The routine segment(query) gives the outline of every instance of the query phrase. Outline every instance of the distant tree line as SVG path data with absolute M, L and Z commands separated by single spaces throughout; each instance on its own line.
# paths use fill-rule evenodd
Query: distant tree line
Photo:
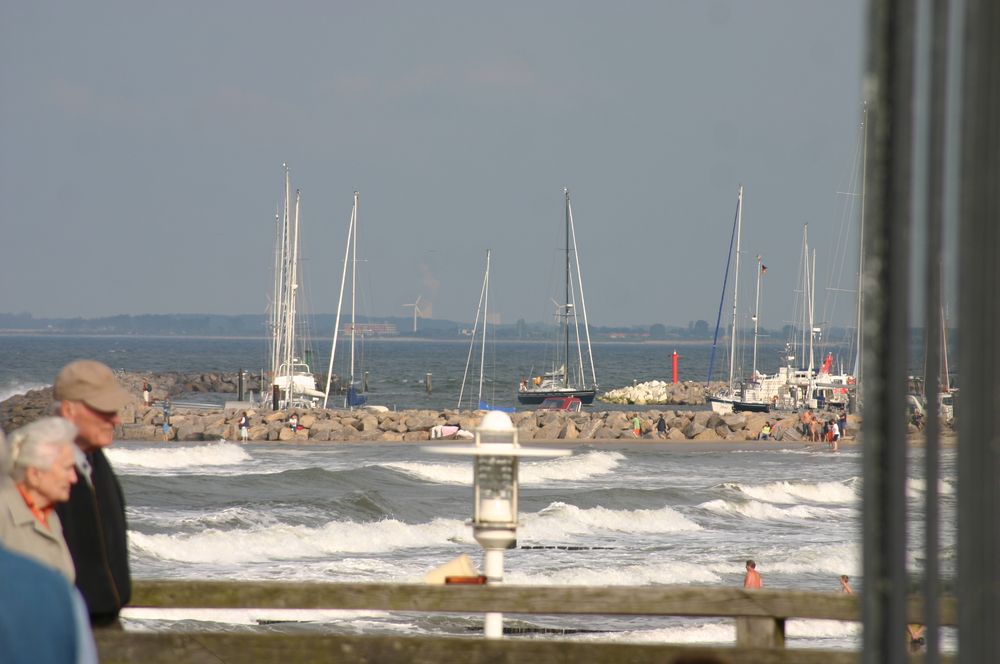
M 124 315 L 95 318 L 36 318 L 26 313 L 0 313 L 0 331 L 65 334 L 163 335 L 268 337 L 269 333 L 269 318 L 262 314 L 232 315 L 202 314 L 158 314 Z M 664 324 L 617 326 L 590 326 L 591 338 L 597 340 L 651 340 L 655 341 L 686 340 L 710 340 L 714 333 L 705 320 L 690 321 L 686 326 L 669 326 Z M 358 323 L 386 323 L 395 325 L 400 337 L 435 338 L 442 339 L 467 337 L 471 332 L 471 324 L 441 319 L 419 319 L 417 333 L 412 332 L 412 317 L 359 317 Z M 497 339 L 514 340 L 542 340 L 554 338 L 559 329 L 552 323 L 528 322 L 521 318 L 514 323 L 497 325 L 491 331 Z M 307 324 L 313 337 L 332 334 L 335 318 L 334 314 L 319 314 L 308 317 Z M 796 326 L 786 325 L 780 330 L 760 330 L 762 336 L 783 340 L 796 338 L 802 333 Z M 849 340 L 856 333 L 849 328 L 831 327 L 823 330 L 826 340 L 832 342 Z M 922 339 L 921 329 L 913 329 L 910 334 L 915 342 Z

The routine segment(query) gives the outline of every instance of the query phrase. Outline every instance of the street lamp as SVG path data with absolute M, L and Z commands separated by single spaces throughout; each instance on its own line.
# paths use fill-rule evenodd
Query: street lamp
M 563 449 L 522 448 L 518 442 L 518 431 L 507 414 L 500 411 L 489 411 L 475 431 L 475 446 L 440 446 L 423 448 L 427 451 L 448 454 L 470 454 L 474 455 L 473 490 L 474 501 L 472 522 L 474 538 L 484 548 L 484 569 L 487 583 L 494 584 L 503 582 L 503 550 L 516 546 L 516 535 L 518 512 L 518 457 L 548 457 L 570 455 L 572 450 Z M 485 616 L 484 631 L 486 638 L 502 638 L 502 613 L 489 612 Z

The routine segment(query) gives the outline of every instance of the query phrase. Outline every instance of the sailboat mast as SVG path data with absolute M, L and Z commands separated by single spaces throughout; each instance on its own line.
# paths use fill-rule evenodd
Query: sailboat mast
M 337 306 L 329 364 L 326 383 L 326 387 L 324 391 L 324 402 L 323 407 L 326 408 L 329 394 L 340 326 L 341 316 L 348 264 L 349 260 L 356 217 L 356 200 L 351 212 L 348 230 L 348 234 L 342 271 L 342 276 Z
M 357 264 L 357 224 L 358 202 L 359 194 L 356 190 L 354 193 L 354 202 L 352 216 L 352 222 L 354 229 L 351 252 L 352 256 L 351 260 L 352 278 L 351 307 L 351 335 L 350 358 L 350 387 L 353 387 L 355 382 L 355 346 L 356 324 L 356 286 Z
M 564 188 L 565 200 L 565 290 L 563 314 L 563 318 L 564 353 L 563 358 L 563 387 L 569 387 L 569 320 L 571 303 L 570 298 L 570 202 L 568 188 Z
M 580 295 L 580 305 L 582 309 L 583 320 L 585 337 L 588 351 L 588 360 L 590 365 L 592 377 L 592 386 L 596 387 L 597 383 L 596 374 L 596 369 L 594 365 L 591 341 L 589 331 L 589 325 L 582 281 L 582 273 L 580 265 L 579 254 L 575 234 L 575 224 L 573 220 L 571 205 L 567 197 L 567 211 L 569 222 L 572 244 L 572 249 L 575 260 L 577 284 Z M 578 351 L 580 370 L 580 375 L 581 385 L 585 386 L 583 359 L 580 354 L 578 342 Z M 577 337 L 579 342 L 579 330 L 577 330 Z
M 479 323 L 480 319 L 484 314 L 484 304 L 486 300 L 489 278 L 490 250 L 487 250 L 486 268 L 485 272 L 479 301 L 477 306 L 476 315 L 473 327 L 472 339 L 470 345 L 457 407 L 461 409 L 464 394 L 465 386 L 471 362 L 472 355 L 479 332 Z M 481 402 L 482 375 L 482 359 L 484 358 L 485 349 L 481 355 L 480 394 L 479 398 Z M 483 333 L 483 347 L 485 348 L 485 343 L 486 325 L 484 316 Z
M 274 275 L 273 294 L 270 327 L 270 368 L 272 382 L 277 375 L 279 351 L 278 331 L 281 318 L 281 298 L 280 292 L 281 285 L 282 227 L 280 213 L 276 207 L 275 218 Z
M 756 380 L 757 372 L 757 359 L 759 320 L 760 291 L 761 287 L 762 263 L 761 255 L 757 255 L 757 269 L 756 288 L 755 307 L 753 319 L 754 319 L 754 337 L 753 348 L 752 371 L 752 377 Z
M 868 129 L 867 118 L 868 109 L 866 100 L 864 104 L 862 128 L 863 134 L 862 176 L 861 181 L 861 199 L 858 242 L 859 250 L 857 290 L 857 310 L 856 351 L 854 375 L 858 393 L 856 400 L 859 405 L 861 404 L 862 352 L 862 320 L 864 291 L 862 285 L 864 270 L 864 234 L 865 212 L 865 190 L 866 178 Z
M 811 375 L 815 365 L 814 349 L 815 327 L 814 301 L 815 297 L 815 272 L 816 250 L 813 249 L 809 274 L 809 282 L 808 286 L 809 290 L 809 369 Z
M 482 396 L 485 366 L 485 358 L 486 340 L 488 320 L 488 306 L 489 288 L 490 266 L 491 250 L 487 250 L 486 263 L 486 268 L 483 289 L 483 310 L 484 308 L 481 352 L 480 363 L 479 390 L 478 403 L 482 403 Z
M 806 335 L 809 327 L 808 322 L 808 311 L 809 305 L 808 301 L 809 265 L 808 238 L 808 224 L 804 224 L 803 231 L 801 263 L 802 267 L 802 279 L 801 286 L 802 290 L 801 299 L 802 305 L 800 325 L 801 338 L 800 345 L 800 349 L 799 368 L 806 368 L 807 365 L 805 355 L 807 347 Z
M 947 330 L 946 319 L 943 304 L 940 311 L 941 333 L 941 376 L 940 380 L 939 391 L 943 393 L 950 393 L 950 372 L 948 360 Z
M 738 195 L 737 224 L 734 283 L 733 298 L 733 309 L 731 333 L 731 346 L 730 359 L 729 382 L 730 393 L 732 394 L 734 383 L 737 328 L 738 308 L 738 289 L 741 243 L 741 231 L 743 199 L 743 186 L 740 184 Z
M 291 229 L 289 267 L 288 272 L 288 304 L 286 316 L 284 365 L 287 378 L 287 391 L 286 404 L 291 403 L 294 397 L 294 382 L 292 378 L 295 355 L 295 338 L 298 273 L 297 269 L 298 261 L 300 206 L 300 192 L 296 190 L 293 225 Z

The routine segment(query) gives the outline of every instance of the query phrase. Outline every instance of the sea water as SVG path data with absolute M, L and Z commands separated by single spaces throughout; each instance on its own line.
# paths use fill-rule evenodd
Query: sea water
M 849 574 L 856 592 L 862 590 L 860 524 L 861 450 L 847 445 L 836 454 L 819 444 L 778 445 L 648 444 L 611 441 L 574 446 L 570 457 L 522 460 L 518 546 L 505 553 L 505 581 L 516 584 L 741 586 L 745 559 L 755 559 L 766 588 L 838 592 L 838 575 Z M 428 453 L 419 445 L 379 444 L 269 445 L 226 441 L 170 444 L 119 441 L 107 452 L 126 493 L 132 573 L 136 579 L 205 579 L 418 583 L 428 571 L 464 553 L 481 565 L 481 551 L 467 523 L 472 511 L 471 460 Z M 260 341 L 114 338 L 0 337 L 0 386 L 9 393 L 49 384 L 61 365 L 78 357 L 93 357 L 130 371 L 230 371 L 251 366 L 248 357 L 265 349 Z M 481 616 L 395 614 L 374 611 L 150 610 L 129 607 L 124 614 L 126 629 L 169 629 L 203 620 L 216 629 L 280 629 L 291 621 L 296 628 L 337 633 L 476 634 L 481 630 Z M 641 617 L 508 616 L 506 624 L 532 632 L 555 631 L 566 638 L 679 643 L 733 643 L 733 620 Z M 423 391 L 423 372 L 433 372 L 457 392 L 449 363 L 468 352 L 461 344 L 390 342 L 379 350 L 394 357 L 378 370 L 378 394 L 395 395 L 400 405 L 443 404 L 447 390 Z M 618 383 L 665 377 L 671 346 L 612 346 L 596 351 Z M 786 633 L 791 647 L 859 648 L 860 625 L 836 621 L 790 620 Z M 955 575 L 955 457 L 951 449 L 943 453 L 941 565 L 944 576 Z M 907 569 L 921 569 L 923 483 L 919 450 L 914 451 L 907 489 L 910 512 Z M 945 648 L 954 650 L 954 633 L 945 631 Z M 512 344 L 514 353 L 528 353 L 531 344 Z M 690 360 L 698 350 L 680 349 Z
M 519 380 L 549 371 L 550 343 L 502 341 L 487 344 L 483 372 L 477 364 L 483 354 L 480 347 L 473 348 L 472 365 L 466 373 L 471 344 L 468 340 L 439 340 L 375 339 L 355 344 L 355 374 L 358 384 L 367 380 L 370 402 L 396 409 L 423 408 L 455 408 L 465 380 L 465 402 L 478 402 L 480 373 L 483 379 L 482 398 L 495 407 L 514 407 Z M 116 369 L 135 372 L 235 372 L 241 369 L 258 374 L 265 370 L 268 351 L 266 339 L 235 339 L 175 337 L 0 335 L 0 401 L 20 392 L 51 384 L 60 367 L 76 358 L 95 358 Z M 710 343 L 687 344 L 600 342 L 592 346 L 598 383 L 602 391 L 653 380 L 669 381 L 672 377 L 672 353 L 678 352 L 679 380 L 705 382 L 708 377 L 709 360 L 714 357 L 713 380 L 722 380 L 722 348 L 714 352 Z M 783 344 L 762 344 L 759 353 L 760 370 L 775 372 Z M 324 380 L 330 365 L 330 348 L 318 346 L 309 360 L 312 371 Z M 349 376 L 349 350 L 338 343 L 333 374 Z M 222 401 L 233 396 L 201 394 L 198 399 Z M 432 392 L 426 391 L 429 373 Z

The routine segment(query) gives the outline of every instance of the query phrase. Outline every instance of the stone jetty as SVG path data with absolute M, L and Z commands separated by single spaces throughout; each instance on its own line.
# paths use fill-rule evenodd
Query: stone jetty
M 687 381 L 676 383 L 670 383 L 662 381 L 649 381 L 633 385 L 611 390 L 599 395 L 598 399 L 603 402 L 616 404 L 633 405 L 701 405 L 705 404 L 705 384 L 701 382 Z M 727 384 L 720 382 L 712 382 L 709 390 L 714 393 L 723 388 Z
M 171 409 L 167 439 L 171 441 L 198 441 L 239 440 L 238 421 L 246 410 L 250 418 L 249 439 L 253 441 L 306 443 L 347 442 L 422 442 L 434 438 L 439 426 L 456 427 L 472 433 L 485 413 L 481 411 L 433 410 L 388 411 L 373 409 L 301 409 L 278 411 L 242 408 L 192 409 L 174 404 Z M 633 440 L 631 417 L 640 417 L 642 440 L 697 441 L 743 441 L 756 439 L 766 421 L 771 423 L 773 439 L 791 441 L 801 440 L 794 415 L 740 413 L 720 415 L 707 410 L 665 409 L 661 407 L 611 411 L 589 410 L 585 412 L 524 411 L 511 414 L 521 440 Z M 135 394 L 137 399 L 123 410 L 117 437 L 125 440 L 162 441 L 164 413 L 160 405 L 147 406 L 141 402 L 142 383 L 150 382 L 154 401 L 200 392 L 236 394 L 237 374 L 125 374 L 120 375 L 121 383 Z M 0 426 L 8 432 L 48 413 L 52 402 L 51 388 L 20 394 L 0 404 Z M 695 383 L 676 385 L 675 397 L 695 399 Z M 658 437 L 655 423 L 662 413 L 668 427 L 664 438 Z M 298 416 L 298 426 L 294 431 L 287 421 L 294 411 Z M 857 419 L 852 416 L 848 434 L 857 430 Z M 618 403 L 642 403 L 638 400 Z

